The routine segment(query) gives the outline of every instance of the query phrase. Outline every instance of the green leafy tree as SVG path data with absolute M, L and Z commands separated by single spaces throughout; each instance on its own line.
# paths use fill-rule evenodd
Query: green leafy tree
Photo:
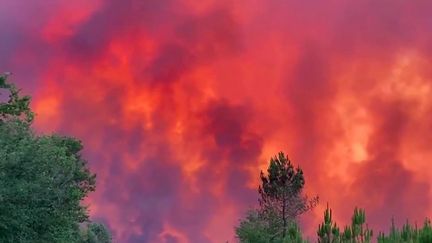
M 14 84 L 7 82 L 7 76 L 3 75 L 0 75 L 0 88 L 9 93 L 9 100 L 6 102 L 0 102 L 0 122 L 5 122 L 6 120 L 19 118 L 23 121 L 30 123 L 34 119 L 34 115 L 29 106 L 31 98 L 28 96 L 20 96 L 20 90 L 16 88 Z
M 287 228 L 287 233 L 285 237 L 282 237 L 279 233 L 279 226 L 274 217 L 268 217 L 268 215 L 264 215 L 257 210 L 252 210 L 247 213 L 246 219 L 242 220 L 240 224 L 236 229 L 236 234 L 239 239 L 241 243 L 302 243 L 306 242 L 303 238 L 300 230 L 298 226 L 295 222 L 290 222 Z
M 272 242 L 276 235 L 275 229 L 272 225 L 272 223 L 264 219 L 263 215 L 259 211 L 255 210 L 250 210 L 247 214 L 246 218 L 240 222 L 240 225 L 236 229 L 236 234 L 240 241 L 244 243 L 265 243 Z
M 79 224 L 88 221 L 88 215 L 86 207 L 82 206 L 81 202 L 90 192 L 95 190 L 95 175 L 88 170 L 86 161 L 81 157 L 82 143 L 74 138 L 55 135 L 49 136 L 39 136 L 34 134 L 31 128 L 31 122 L 34 116 L 29 107 L 30 98 L 26 96 L 21 97 L 15 86 L 7 82 L 6 77 L 2 76 L 0 80 L 0 88 L 10 93 L 9 100 L 0 104 L 0 238 L 0 242 L 81 242 Z
M 110 232 L 106 227 L 104 224 L 98 223 L 89 223 L 91 224 L 87 224 L 87 226 L 85 230 L 83 230 L 82 241 L 82 243 L 111 243 L 112 241 L 112 237 Z

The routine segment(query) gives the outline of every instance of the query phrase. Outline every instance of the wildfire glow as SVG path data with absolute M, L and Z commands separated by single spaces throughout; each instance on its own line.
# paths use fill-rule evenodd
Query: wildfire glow
M 88 200 L 92 217 L 108 224 L 118 242 L 232 242 L 234 235 L 233 228 L 246 210 L 257 204 L 259 172 L 265 169 L 269 158 L 281 150 L 305 170 L 307 193 L 320 196 L 321 204 L 315 211 L 302 218 L 302 227 L 313 240 L 326 201 L 334 208 L 335 218 L 344 224 L 355 206 L 365 207 L 371 227 L 383 231 L 393 215 L 419 221 L 432 213 L 431 192 L 432 86 L 432 25 L 430 21 L 432 2 L 424 0 L 343 1 L 249 0 L 194 1 L 190 0 L 145 0 L 51 1 L 27 1 L 3 0 L 0 9 L 0 70 L 14 72 L 12 79 L 33 96 L 33 107 L 38 115 L 35 125 L 38 130 L 64 133 L 82 139 L 91 168 L 98 174 L 98 189 Z

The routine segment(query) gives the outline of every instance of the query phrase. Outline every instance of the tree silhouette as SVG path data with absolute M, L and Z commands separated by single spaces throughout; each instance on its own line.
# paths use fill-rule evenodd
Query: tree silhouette
M 318 202 L 318 197 L 315 197 L 310 200 L 308 198 L 302 191 L 305 184 L 305 180 L 303 175 L 303 171 L 298 167 L 295 169 L 292 163 L 284 153 L 280 152 L 278 155 L 270 159 L 270 163 L 267 171 L 267 175 L 261 171 L 261 185 L 259 188 L 260 199 L 259 200 L 261 209 L 264 215 L 269 215 L 272 219 L 277 221 L 280 225 L 280 231 L 277 233 L 282 234 L 282 239 L 286 236 L 288 227 L 290 222 L 295 222 L 298 216 L 315 207 Z

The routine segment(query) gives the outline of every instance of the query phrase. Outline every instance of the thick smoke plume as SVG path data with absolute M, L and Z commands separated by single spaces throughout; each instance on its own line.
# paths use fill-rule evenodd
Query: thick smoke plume
M 270 157 L 282 149 L 305 170 L 307 192 L 320 195 L 322 205 L 303 219 L 302 228 L 313 238 L 326 201 L 330 203 L 339 223 L 347 223 L 354 206 L 365 207 L 371 227 L 382 231 L 394 214 L 399 223 L 408 218 L 419 221 L 432 213 L 431 192 L 432 86 L 432 2 L 428 0 L 347 0 L 320 1 L 316 0 L 79 0 L 40 0 L 30 1 L 2 0 L 0 4 L 0 70 L 14 72 L 12 79 L 34 97 L 33 107 L 38 114 L 36 126 L 39 131 L 59 132 L 81 138 L 86 146 L 86 157 L 98 175 L 98 188 L 88 201 L 93 218 L 108 223 L 117 242 L 224 242 L 233 239 L 233 227 L 248 208 L 256 205 L 259 171 L 265 168 Z

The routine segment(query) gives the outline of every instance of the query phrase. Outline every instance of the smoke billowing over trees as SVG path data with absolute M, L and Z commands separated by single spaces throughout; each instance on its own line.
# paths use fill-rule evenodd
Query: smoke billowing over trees
M 369 228 L 366 218 L 366 210 L 356 207 L 351 218 L 351 224 L 346 226 L 342 230 L 333 219 L 333 213 L 328 204 L 324 212 L 323 222 L 318 225 L 316 240 L 306 239 L 298 225 L 298 217 L 302 214 L 314 208 L 318 203 L 318 196 L 310 199 L 302 193 L 306 181 L 300 166 L 295 169 L 288 157 L 281 152 L 276 156 L 271 158 L 266 175 L 262 171 L 260 175 L 262 184 L 258 188 L 259 196 L 259 205 L 258 209 L 250 210 L 235 229 L 237 237 L 241 243 L 300 243 L 307 242 L 330 243 L 368 243 L 378 241 L 378 243 L 428 243 L 432 242 L 432 229 L 430 220 L 426 219 L 422 227 L 412 226 L 408 221 L 403 225 L 401 229 L 397 228 L 392 219 L 392 225 L 388 234 L 380 232 L 375 236 L 373 230 Z

